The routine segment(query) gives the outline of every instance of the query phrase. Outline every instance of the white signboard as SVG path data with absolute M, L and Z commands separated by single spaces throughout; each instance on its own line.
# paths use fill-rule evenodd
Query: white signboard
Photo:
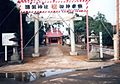
M 15 33 L 2 33 L 2 45 L 5 46 L 11 46 L 16 45 L 16 42 L 12 41 L 10 41 L 11 38 L 15 38 Z
M 86 12 L 88 8 L 88 2 L 91 0 L 42 0 L 44 1 L 40 0 L 18 0 L 18 6 L 20 7 L 21 11 L 27 13 L 25 12 L 30 13 L 47 13 L 62 12 Z

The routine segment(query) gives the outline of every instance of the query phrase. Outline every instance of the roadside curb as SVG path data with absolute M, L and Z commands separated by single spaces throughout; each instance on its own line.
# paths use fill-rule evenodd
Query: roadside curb
M 86 68 L 82 69 L 82 68 L 75 69 L 75 71 L 81 71 L 92 70 L 97 69 L 101 69 L 113 66 L 117 63 L 113 62 L 113 64 L 100 66 L 98 67 Z

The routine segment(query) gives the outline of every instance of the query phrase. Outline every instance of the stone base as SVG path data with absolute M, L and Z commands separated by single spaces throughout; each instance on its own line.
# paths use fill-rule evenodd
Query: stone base
M 97 52 L 90 52 L 89 55 L 88 59 L 91 60 L 99 60 L 100 58 L 100 54 Z
M 70 55 L 77 55 L 77 52 L 70 52 Z
M 20 56 L 18 54 L 14 54 L 11 56 L 11 60 L 7 63 L 13 64 L 13 63 L 17 64 L 15 63 L 21 63 L 20 60 Z
M 33 52 L 32 57 L 39 57 L 40 55 L 40 53 L 34 53 Z
M 17 54 L 13 54 L 11 57 L 11 61 L 18 61 L 19 59 L 19 55 Z
M 23 62 L 20 60 L 16 60 L 18 61 L 8 61 L 8 64 L 21 64 Z
M 119 58 L 114 58 L 111 60 L 115 61 L 120 59 Z

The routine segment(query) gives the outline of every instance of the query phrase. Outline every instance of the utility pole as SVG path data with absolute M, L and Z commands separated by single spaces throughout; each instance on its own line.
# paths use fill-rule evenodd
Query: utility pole
M 117 13 L 116 17 L 117 15 L 116 20 L 117 18 L 116 23 L 116 32 L 119 36 L 119 0 L 116 1 L 116 7 L 117 5 L 116 10 L 116 15 Z
M 119 0 L 116 0 L 116 35 L 115 33 L 113 38 L 114 40 L 114 60 L 119 60 Z

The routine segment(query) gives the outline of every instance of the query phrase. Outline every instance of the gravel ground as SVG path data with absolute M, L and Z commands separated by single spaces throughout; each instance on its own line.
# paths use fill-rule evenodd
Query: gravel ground
M 79 52 L 79 55 L 77 56 L 69 56 L 70 47 L 68 46 L 63 46 L 54 45 L 50 46 L 44 46 L 40 47 L 40 52 L 41 56 L 36 58 L 32 58 L 31 53 L 32 55 L 33 49 L 33 47 L 30 47 L 25 50 L 25 54 L 24 63 L 20 64 L 8 65 L 10 64 L 0 67 L 0 71 L 1 73 L 8 72 L 31 72 L 43 70 L 48 69 L 67 69 L 65 68 L 70 69 L 89 69 L 93 68 L 102 67 L 108 66 L 114 64 L 114 62 L 112 61 L 95 62 L 89 62 L 85 60 L 87 60 L 86 51 L 84 50 L 80 50 L 79 48 L 75 49 Z

